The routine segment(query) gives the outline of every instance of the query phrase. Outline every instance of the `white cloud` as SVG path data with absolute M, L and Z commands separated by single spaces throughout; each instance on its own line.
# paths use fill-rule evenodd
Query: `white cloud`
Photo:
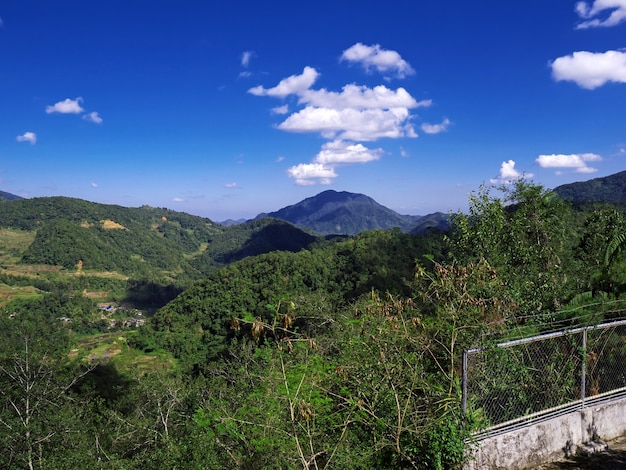
M 91 185 L 90 186 L 93 188 L 97 188 L 99 187 L 98 183 L 93 182 L 89 184 Z
M 374 109 L 383 108 L 383 109 L 404 107 L 407 108 L 428 107 L 432 104 L 432 100 L 425 100 L 418 102 L 403 88 L 401 87 L 394 91 L 383 85 L 376 86 L 373 88 L 352 84 L 344 86 L 341 93 L 334 92 L 330 92 L 324 89 L 316 90 L 307 90 L 302 93 L 299 102 L 318 107 L 324 107 L 336 109 L 348 108 L 367 109 Z
M 323 145 L 321 150 L 314 159 L 314 163 L 319 163 L 331 167 L 336 164 L 343 164 L 364 163 L 378 160 L 383 152 L 383 149 L 370 149 L 360 144 L 348 143 L 340 140 L 336 140 Z
M 584 21 L 577 25 L 576 29 L 583 29 L 595 27 L 609 27 L 614 26 L 626 20 L 626 0 L 596 0 L 592 2 L 581 1 L 577 3 L 575 9 L 577 13 Z M 612 10 L 606 16 L 605 12 L 606 10 Z
M 400 153 L 401 157 L 406 158 L 410 157 L 409 156 L 409 154 L 404 147 L 400 147 Z
M 587 165 L 588 162 L 602 161 L 602 156 L 592 153 L 583 153 L 581 154 L 561 154 L 539 155 L 536 160 L 538 165 L 543 168 L 566 168 L 573 169 L 578 173 L 592 173 L 597 171 L 597 169 Z
M 175 197 L 171 200 L 176 203 L 182 203 L 187 201 L 183 198 L 177 197 Z
M 238 187 L 237 183 L 236 182 L 233 182 L 225 184 L 225 188 L 232 189 L 234 189 Z
M 534 174 L 525 174 L 520 172 L 515 168 L 516 162 L 512 160 L 502 162 L 498 178 L 494 178 L 490 180 L 491 184 L 510 184 L 517 180 L 521 178 L 532 178 Z
M 342 52 L 341 59 L 349 62 L 362 64 L 367 71 L 374 69 L 382 73 L 393 72 L 399 79 L 415 73 L 411 66 L 395 51 L 382 49 L 380 45 L 376 44 L 372 46 L 368 46 L 361 43 L 357 43 Z
M 72 114 L 79 114 L 85 111 L 80 104 L 83 101 L 81 97 L 79 97 L 74 100 L 68 98 L 62 101 L 58 102 L 53 105 L 46 107 L 46 113 L 51 114 L 51 113 Z
M 98 112 L 91 112 L 82 116 L 82 119 L 98 124 L 101 124 L 104 120 L 100 117 Z
M 277 163 L 279 163 L 285 160 L 285 157 L 283 156 L 278 156 L 275 161 Z
M 32 132 L 25 132 L 24 134 L 16 136 L 16 140 L 19 142 L 28 142 L 32 145 L 36 143 L 37 139 L 36 133 Z
M 289 108 L 288 105 L 283 105 L 281 106 L 275 107 L 271 109 L 271 112 L 274 114 L 283 115 L 288 113 L 289 112 Z
M 251 51 L 245 51 L 242 53 L 241 60 L 241 65 L 244 67 L 248 67 L 251 59 L 255 56 L 255 52 L 250 50 Z
M 596 53 L 585 51 L 574 52 L 572 55 L 560 57 L 554 60 L 551 64 L 553 78 L 557 81 L 573 81 L 581 87 L 588 89 L 594 89 L 603 85 L 607 82 L 626 83 L 626 52 L 610 50 L 603 53 Z
M 301 186 L 305 186 L 319 184 L 331 184 L 333 178 L 338 177 L 333 168 L 324 165 L 320 163 L 311 163 L 309 164 L 300 164 L 293 166 L 287 170 L 289 177 L 295 179 L 295 183 Z
M 276 128 L 280 130 L 297 133 L 316 133 L 329 140 L 310 163 L 303 163 L 290 168 L 287 173 L 300 185 L 329 184 L 336 176 L 336 166 L 370 162 L 381 158 L 384 149 L 370 149 L 357 142 L 371 142 L 383 138 L 418 138 L 413 123 L 412 109 L 432 106 L 430 99 L 418 101 L 404 88 L 391 89 L 383 85 L 371 87 L 352 83 L 344 85 L 340 91 L 312 88 L 320 76 L 316 69 L 306 66 L 301 73 L 284 78 L 275 87 L 267 88 L 260 85 L 249 89 L 248 93 L 258 96 L 269 96 L 279 98 L 296 97 L 301 108 L 291 111 L 287 104 L 272 108 L 272 114 L 289 114 Z M 341 60 L 363 65 L 367 71 L 374 69 L 386 74 L 393 74 L 401 78 L 415 72 L 395 51 L 383 50 L 379 45 L 368 46 L 358 43 L 343 52 Z M 425 133 L 437 133 L 446 130 L 450 123 L 446 118 L 441 124 L 425 125 Z
M 451 123 L 449 119 L 445 118 L 440 124 L 433 124 L 423 123 L 421 126 L 422 131 L 428 134 L 437 134 L 446 131 Z
M 369 109 L 361 110 L 350 108 L 342 109 L 319 108 L 308 106 L 302 110 L 289 116 L 285 121 L 278 125 L 279 129 L 292 132 L 312 132 L 321 133 L 324 138 L 360 141 L 371 141 L 385 137 L 389 138 L 412 137 L 417 136 L 412 126 L 409 122 L 409 111 L 405 108 L 393 108 L 388 110 L 380 109 Z
M 274 88 L 266 89 L 261 86 L 254 87 L 248 90 L 248 92 L 256 96 L 270 96 L 283 98 L 289 95 L 294 94 L 298 95 L 304 92 L 310 88 L 320 75 L 313 67 L 306 66 L 301 75 L 293 75 L 282 80 Z

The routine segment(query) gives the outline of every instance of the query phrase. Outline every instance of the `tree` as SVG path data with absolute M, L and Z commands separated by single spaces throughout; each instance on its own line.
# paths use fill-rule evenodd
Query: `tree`
M 576 293 L 576 272 L 571 261 L 576 239 L 573 229 L 573 209 L 553 192 L 545 190 L 542 186 L 519 180 L 515 184 L 498 188 L 504 197 L 492 196 L 489 189 L 482 186 L 478 194 L 471 195 L 469 214 L 458 213 L 453 220 L 453 230 L 451 235 L 452 257 L 461 264 L 484 259 L 496 270 L 518 303 L 523 315 L 532 315 L 546 310 L 551 311 L 557 310 Z
M 80 417 L 82 409 L 72 389 L 91 369 L 70 362 L 66 356 L 68 343 L 63 331 L 43 322 L 41 328 L 24 314 L 12 319 L 2 318 L 4 338 L 2 351 L 0 355 L 0 395 L 2 399 L 0 410 L 0 456 L 3 468 L 26 467 L 30 469 L 47 467 L 51 459 L 58 459 L 61 452 L 69 452 L 81 441 L 74 439 L 84 427 Z

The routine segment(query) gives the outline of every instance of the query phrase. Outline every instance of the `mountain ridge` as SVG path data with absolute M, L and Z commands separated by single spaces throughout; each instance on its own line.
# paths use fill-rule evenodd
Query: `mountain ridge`
M 413 232 L 418 226 L 418 222 L 425 216 L 402 215 L 380 204 L 370 197 L 363 194 L 343 191 L 326 190 L 316 195 L 273 212 L 259 214 L 254 220 L 266 217 L 277 218 L 291 223 L 301 228 L 325 235 L 355 235 L 364 231 L 397 228 L 406 233 Z
M 594 178 L 589 180 L 561 185 L 552 190 L 563 199 L 575 205 L 595 203 L 626 204 L 626 171 L 622 171 L 617 173 L 603 177 Z

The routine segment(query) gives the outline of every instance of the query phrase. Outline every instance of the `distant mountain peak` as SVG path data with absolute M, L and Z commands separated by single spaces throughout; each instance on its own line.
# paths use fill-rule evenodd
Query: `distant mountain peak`
M 6 192 L 2 191 L 0 191 L 0 201 L 4 201 L 2 200 L 9 201 L 23 199 L 22 197 Z
M 287 221 L 297 226 L 322 234 L 354 235 L 367 230 L 398 228 L 405 232 L 410 232 L 416 227 L 421 216 L 402 215 L 378 203 L 370 197 L 363 194 L 344 191 L 326 190 L 316 195 L 305 199 L 297 203 L 267 214 L 260 214 L 255 218 L 271 217 Z

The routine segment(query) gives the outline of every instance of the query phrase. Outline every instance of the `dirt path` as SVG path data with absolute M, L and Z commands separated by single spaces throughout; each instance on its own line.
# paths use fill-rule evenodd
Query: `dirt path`
M 578 456 L 566 459 L 537 467 L 537 470 L 626 470 L 626 434 L 618 439 L 608 442 L 608 450 L 588 457 Z

